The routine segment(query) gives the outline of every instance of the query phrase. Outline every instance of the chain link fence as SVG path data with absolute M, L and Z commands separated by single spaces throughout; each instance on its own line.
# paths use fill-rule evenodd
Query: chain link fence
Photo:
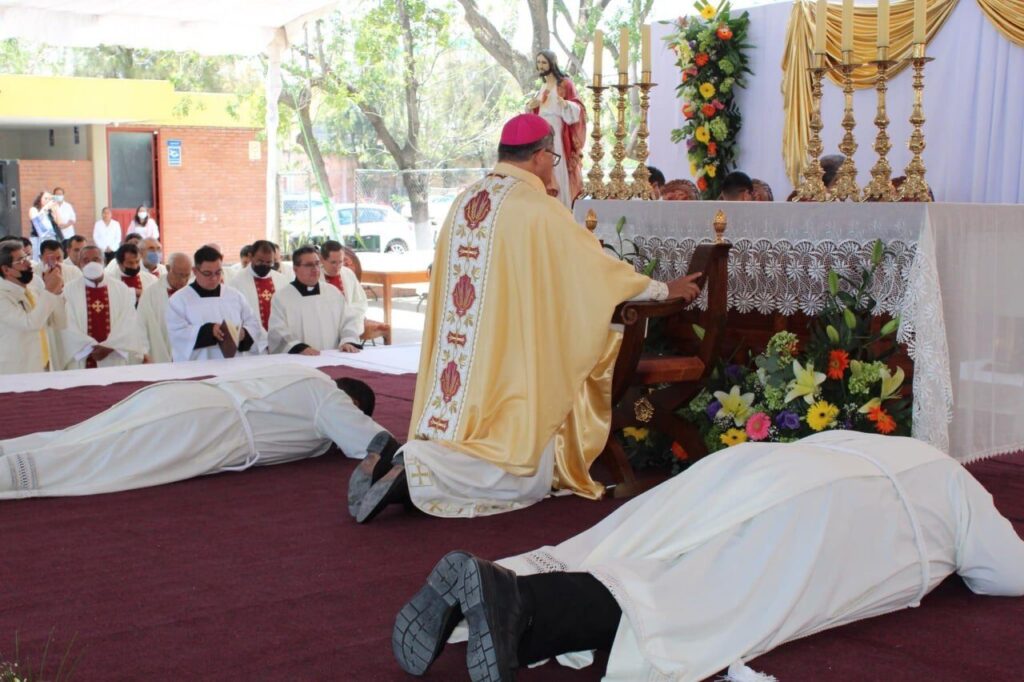
M 415 249 L 431 249 L 444 220 L 457 196 L 469 185 L 483 177 L 490 170 L 485 168 L 458 168 L 454 169 L 429 169 L 406 171 L 359 169 L 355 171 L 354 190 L 350 197 L 332 198 L 334 214 L 333 225 L 312 173 L 300 171 L 279 174 L 281 238 L 289 250 L 303 243 L 317 244 L 327 239 L 337 239 L 357 250 L 399 253 Z M 410 199 L 410 191 L 426 204 L 426 221 L 417 226 L 413 222 L 413 205 Z

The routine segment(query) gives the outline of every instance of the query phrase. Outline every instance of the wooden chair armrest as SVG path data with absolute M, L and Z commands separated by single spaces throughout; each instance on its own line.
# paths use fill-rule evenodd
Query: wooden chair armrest
M 673 298 L 656 301 L 628 301 L 617 306 L 613 314 L 612 322 L 631 326 L 642 320 L 671 316 L 684 310 L 690 304 L 682 298 Z

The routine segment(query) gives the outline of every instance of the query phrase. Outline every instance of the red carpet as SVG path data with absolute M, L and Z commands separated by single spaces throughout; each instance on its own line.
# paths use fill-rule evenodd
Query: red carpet
M 56 628 L 48 671 L 76 631 L 82 658 L 75 680 L 409 680 L 392 661 L 389 636 L 395 612 L 442 554 L 459 546 L 492 559 L 557 542 L 589 526 L 615 508 L 617 503 L 565 498 L 549 500 L 521 512 L 476 520 L 443 520 L 389 511 L 368 527 L 356 526 L 343 507 L 345 483 L 354 463 L 332 454 L 319 459 L 204 478 L 160 487 L 103 496 L 0 502 L 0 653 L 10 654 L 18 630 L 23 661 L 37 667 L 50 629 Z M 821 680 L 1021 680 L 1024 660 L 1024 600 L 972 596 L 955 577 L 926 599 L 922 607 L 840 628 L 783 647 L 757 660 L 753 667 L 779 676 L 783 682 Z M 37 428 L 59 428 L 85 418 L 130 393 L 137 385 L 0 395 L 0 434 L 8 438 Z M 1024 530 L 1024 456 L 982 462 L 971 469 L 992 492 L 1000 509 Z M 347 374 L 370 380 L 378 393 L 378 421 L 402 435 L 407 427 L 414 379 L 347 370 Z M 447 649 L 426 680 L 465 680 L 464 644 Z M 519 675 L 522 680 L 599 680 L 603 666 L 575 672 L 551 664 Z M 24 414 L 38 415 L 29 425 Z

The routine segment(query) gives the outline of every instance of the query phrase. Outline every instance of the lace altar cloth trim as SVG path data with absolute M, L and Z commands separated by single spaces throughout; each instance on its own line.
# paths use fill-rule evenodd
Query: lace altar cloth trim
M 855 280 L 859 277 L 861 269 L 870 267 L 873 241 L 858 242 L 854 240 L 832 241 L 739 239 L 734 241 L 729 260 L 728 300 L 730 309 L 743 313 L 756 312 L 767 314 L 775 312 L 790 315 L 800 312 L 813 316 L 823 310 L 827 292 L 827 275 L 831 270 Z M 892 241 L 886 244 L 887 252 L 873 282 L 872 294 L 878 302 L 876 313 L 899 314 L 916 252 L 916 243 Z M 654 279 L 667 281 L 685 274 L 690 260 L 699 243 L 710 243 L 710 239 L 703 240 L 637 236 L 634 240 L 643 259 L 641 264 L 657 259 Z M 705 291 L 697 302 L 699 307 L 706 310 L 707 300 Z

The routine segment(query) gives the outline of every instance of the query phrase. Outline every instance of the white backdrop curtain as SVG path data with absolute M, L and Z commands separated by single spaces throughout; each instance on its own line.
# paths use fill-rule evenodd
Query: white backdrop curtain
M 962 0 L 929 46 L 929 54 L 937 59 L 926 67 L 925 83 L 926 149 L 924 153 L 928 181 L 940 202 L 1024 203 L 1024 77 L 1024 49 L 1014 45 L 996 30 L 973 0 Z M 738 92 L 738 103 L 745 119 L 739 138 L 738 168 L 769 183 L 780 201 L 791 191 L 782 156 L 783 104 L 781 90 L 781 66 L 790 2 L 750 8 L 751 77 L 747 88 Z M 674 91 L 680 79 L 674 56 L 661 38 L 671 33 L 672 26 L 655 24 L 653 78 L 660 85 L 653 89 L 650 120 L 652 152 L 649 163 L 660 168 L 668 179 L 690 177 L 684 145 L 669 143 L 671 130 L 682 125 L 681 103 Z M 888 102 L 889 134 L 894 146 L 888 157 L 896 175 L 902 175 L 911 153 L 905 148 L 911 129 L 908 120 L 912 105 L 911 73 L 909 68 L 890 82 Z M 858 90 L 854 96 L 859 149 L 855 155 L 861 185 L 867 182 L 876 155 L 871 148 L 876 130 L 873 123 L 876 101 L 875 90 Z M 828 82 L 824 86 L 822 135 L 826 153 L 838 153 L 843 102 L 841 89 Z

